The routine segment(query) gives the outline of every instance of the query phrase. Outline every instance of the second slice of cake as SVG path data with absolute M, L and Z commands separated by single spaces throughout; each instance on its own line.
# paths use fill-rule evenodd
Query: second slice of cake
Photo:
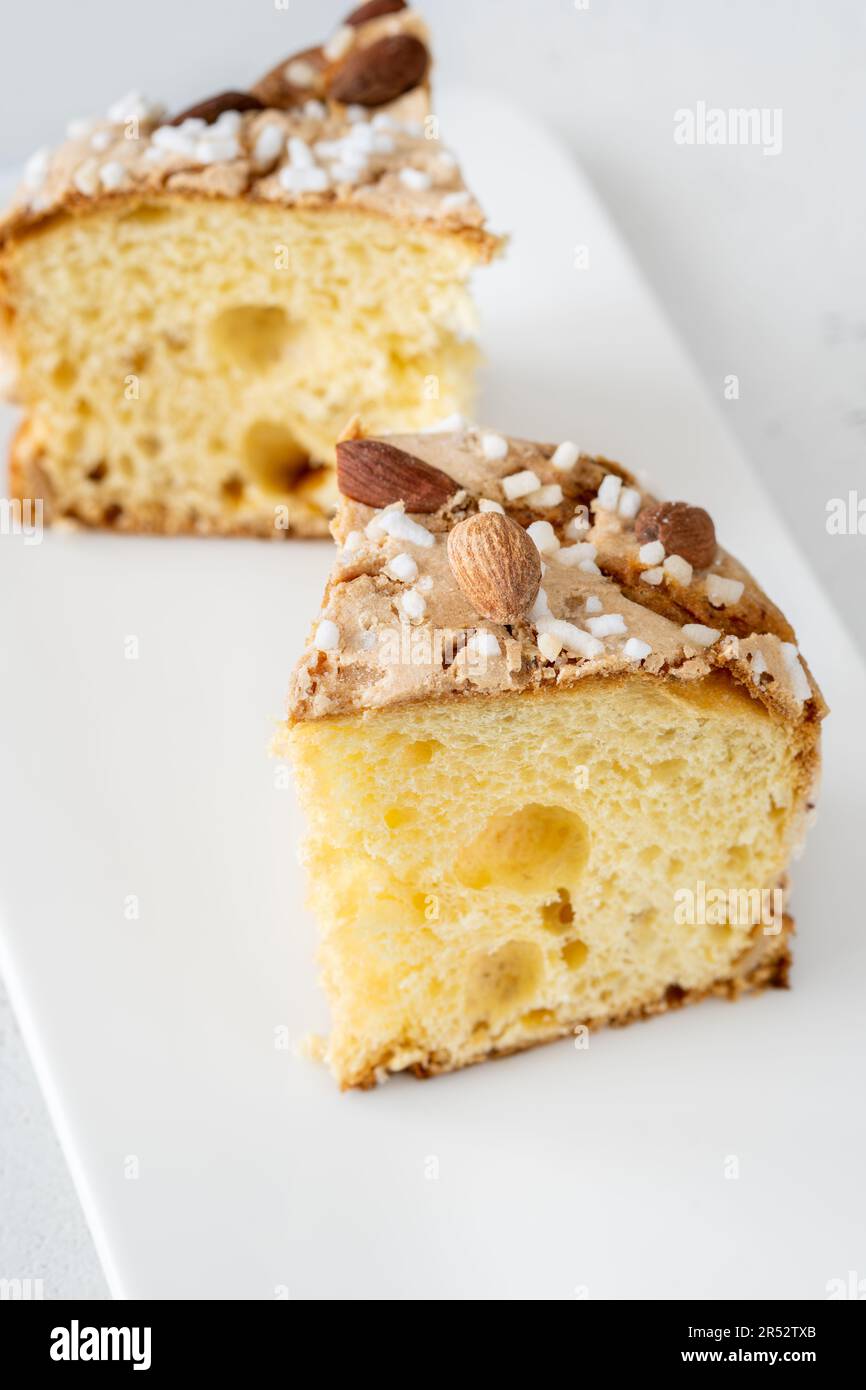
M 817 773 L 822 699 L 798 653 L 790 624 L 740 565 L 717 545 L 712 519 L 697 506 L 656 502 L 618 465 L 577 452 L 465 429 L 453 435 L 348 440 L 337 447 L 342 504 L 333 529 L 339 549 L 320 615 L 293 679 L 287 741 L 310 826 L 306 855 L 333 1023 L 327 1058 L 342 1086 L 367 1086 L 392 1071 L 441 1072 L 606 1022 L 623 1022 L 714 993 L 726 995 L 786 982 L 791 924 L 784 907 L 786 867 L 804 831 Z
M 24 417 L 10 461 L 13 496 L 44 500 L 45 516 L 118 530 L 283 536 L 324 533 L 334 505 L 333 443 L 347 416 L 359 407 L 378 428 L 420 428 L 468 406 L 477 356 L 468 277 L 498 249 L 429 111 L 430 48 L 422 20 L 398 0 L 355 10 L 324 45 L 283 61 L 248 91 L 227 91 L 171 118 L 133 93 L 102 118 L 75 122 L 64 145 L 35 155 L 12 207 L 0 224 L 0 350 Z

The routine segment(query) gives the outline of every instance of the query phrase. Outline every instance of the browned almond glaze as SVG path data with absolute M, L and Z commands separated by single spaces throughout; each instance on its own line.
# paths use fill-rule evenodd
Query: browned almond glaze
M 343 23 L 354 27 L 362 25 L 371 20 L 390 14 L 397 13 L 407 8 L 404 0 L 368 0 L 368 2 L 359 6 L 346 16 Z
M 227 111 L 245 111 L 263 109 L 264 103 L 260 98 L 249 92 L 228 90 L 213 96 L 187 108 L 173 118 L 168 124 L 178 126 L 188 119 L 197 118 L 203 120 L 208 124 L 215 122 L 220 115 Z
M 499 623 L 514 623 L 523 619 L 536 598 L 542 578 L 540 553 L 524 529 L 510 517 L 496 512 L 480 512 L 460 522 L 449 532 L 447 544 L 448 561 L 457 584 L 481 617 Z
M 663 502 L 643 509 L 635 520 L 635 537 L 641 545 L 657 540 L 662 542 L 667 555 L 679 555 L 695 568 L 706 568 L 712 564 L 716 556 L 717 544 L 713 520 L 704 509 L 680 502 Z
M 381 508 L 402 500 L 407 512 L 430 513 L 437 511 L 458 489 L 452 478 L 409 453 L 374 438 L 343 441 L 337 445 L 337 479 L 340 492 L 345 496 L 374 508 Z
M 252 86 L 251 90 L 264 106 L 274 109 L 290 109 L 322 94 L 323 88 L 323 74 L 326 63 L 321 47 L 316 47 L 288 56 L 270 70 Z M 294 63 L 302 64 L 310 69 L 314 79 L 311 85 L 294 83 L 289 76 L 289 70 Z
M 423 81 L 429 68 L 429 53 L 425 45 L 412 34 L 390 35 L 367 46 L 355 49 L 326 76 L 326 92 L 331 99 L 346 104 L 374 107 L 391 102 Z

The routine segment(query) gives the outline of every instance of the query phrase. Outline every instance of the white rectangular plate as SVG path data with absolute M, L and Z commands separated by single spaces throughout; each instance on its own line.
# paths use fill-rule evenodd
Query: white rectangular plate
M 400 1078 L 373 1093 L 341 1095 L 325 1071 L 276 1043 L 327 1027 L 295 850 L 302 827 L 292 791 L 279 785 L 266 746 L 330 564 L 330 546 L 47 535 L 40 547 L 0 536 L 0 767 L 0 959 L 114 1293 L 120 1296 L 267 1298 L 825 1297 L 826 1282 L 862 1265 L 864 1244 L 862 1071 L 866 1057 L 862 851 L 866 677 L 858 656 L 712 405 L 593 192 L 551 136 L 520 113 L 487 97 L 458 93 L 442 104 L 446 128 L 497 227 L 513 233 L 507 260 L 478 278 L 487 356 L 481 419 L 528 437 L 569 438 L 647 472 L 665 494 L 706 503 L 721 534 L 790 614 L 831 704 L 821 818 L 793 882 L 798 931 L 793 988 L 730 1006 L 720 1001 L 593 1038 L 587 1052 L 565 1042 L 428 1084 Z M 575 246 L 588 247 L 589 268 L 575 267 Z M 124 915 L 131 896 L 141 905 L 138 921 Z M 128 637 L 139 641 L 138 660 L 125 658 Z

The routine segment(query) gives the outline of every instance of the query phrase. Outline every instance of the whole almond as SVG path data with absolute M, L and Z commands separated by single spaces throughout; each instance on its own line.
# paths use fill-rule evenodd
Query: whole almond
M 229 90 L 218 94 L 189 107 L 174 117 L 168 124 L 178 126 L 188 119 L 195 118 L 203 120 L 208 124 L 215 122 L 220 115 L 227 111 L 243 111 L 263 109 L 263 101 L 250 92 L 234 91 Z
M 342 22 L 346 25 L 356 27 L 382 16 L 399 12 L 407 8 L 404 0 L 368 0 L 368 2 L 359 6 L 350 13 Z
M 371 107 L 386 104 L 423 82 L 429 66 L 429 53 L 424 44 L 411 34 L 390 35 L 364 47 L 357 47 L 326 76 L 326 93 L 334 101 Z
M 514 623 L 523 619 L 536 598 L 542 578 L 540 554 L 525 530 L 512 518 L 496 512 L 484 512 L 473 515 L 457 524 L 448 534 L 447 551 L 451 570 L 461 590 L 481 617 L 499 623 Z
M 270 70 L 252 86 L 251 91 L 266 107 L 276 109 L 290 109 L 322 94 L 322 76 L 326 63 L 321 47 L 316 47 L 290 55 Z M 311 69 L 316 78 L 312 86 L 300 86 L 292 83 L 288 75 L 288 68 L 295 62 L 303 63 Z
M 635 519 L 635 535 L 640 544 L 660 540 L 667 555 L 679 555 L 697 569 L 705 568 L 712 564 L 715 558 L 717 546 L 714 524 L 711 517 L 704 509 L 682 502 L 662 502 L 643 509 Z
M 373 439 L 352 439 L 339 443 L 336 448 L 338 489 L 343 495 L 373 508 L 381 508 L 402 500 L 408 513 L 435 513 L 459 488 L 451 477 L 406 451 L 385 442 Z

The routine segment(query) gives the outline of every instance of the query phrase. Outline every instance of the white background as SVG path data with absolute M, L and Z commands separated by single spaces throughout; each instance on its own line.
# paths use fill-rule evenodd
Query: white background
M 720 402 L 726 374 L 740 378 L 740 400 L 723 402 L 728 420 L 861 645 L 866 635 L 861 597 L 865 537 L 828 537 L 825 524 L 827 500 L 856 488 L 865 493 L 863 456 L 866 437 L 866 278 L 862 265 L 866 186 L 863 176 L 866 135 L 866 14 L 857 0 L 822 4 L 689 0 L 591 0 L 585 11 L 566 0 L 430 0 L 424 7 L 433 27 L 440 72 L 450 82 L 474 82 L 506 93 L 549 120 L 589 171 Z M 285 53 L 317 40 L 346 7 L 319 0 L 291 0 L 285 12 L 268 0 L 156 0 L 130 8 L 105 0 L 45 1 L 37 6 L 6 6 L 0 69 L 0 164 L 13 162 L 61 136 L 67 117 L 95 111 L 133 85 L 178 106 L 226 86 L 243 86 Z M 4 1214 L 0 1275 L 44 1276 L 47 1297 L 101 1292 L 101 1280 L 27 1064 L 5 1007 L 0 1012 L 0 1198 Z M 681 147 L 673 141 L 674 111 L 702 101 L 711 106 L 782 108 L 783 149 L 775 158 L 755 148 Z

